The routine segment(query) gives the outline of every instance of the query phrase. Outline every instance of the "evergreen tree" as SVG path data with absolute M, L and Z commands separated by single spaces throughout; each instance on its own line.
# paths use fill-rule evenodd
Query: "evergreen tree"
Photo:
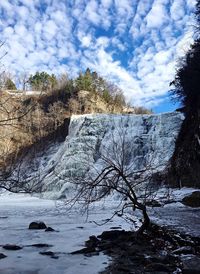
M 86 73 L 80 73 L 78 77 L 74 80 L 75 85 L 75 89 L 78 93 L 81 90 L 89 91 L 90 92 L 94 95 L 97 100 L 98 96 L 100 98 L 111 107 L 112 105 L 113 110 L 117 108 L 117 109 L 121 109 L 126 105 L 125 98 L 123 94 L 121 89 L 115 85 L 111 83 L 110 83 L 100 76 L 98 75 L 96 71 L 93 72 L 92 73 L 88 67 L 85 72 Z
M 76 80 L 75 79 L 75 84 L 77 91 L 83 90 L 92 91 L 92 75 L 89 68 L 88 67 L 84 74 L 80 73 Z
M 200 75 L 200 1 L 198 0 L 196 6 L 196 37 L 194 42 L 191 46 L 185 57 L 181 59 L 174 80 L 171 84 L 175 87 L 173 94 L 182 104 L 185 115 L 185 119 L 182 124 L 181 130 L 177 139 L 174 153 L 171 162 L 171 166 L 168 174 L 170 182 L 176 182 L 180 186 L 188 185 L 191 186 L 200 186 L 200 112 L 200 81 L 199 83 Z
M 200 86 L 199 82 L 200 76 L 200 39 L 197 39 L 194 43 L 190 48 L 183 60 L 181 60 L 179 67 L 176 73 L 175 80 L 170 84 L 175 86 L 173 93 L 177 99 L 181 102 L 184 108 L 185 112 L 192 112 L 200 108 L 200 92 L 199 90 Z
M 8 78 L 5 83 L 5 88 L 9 90 L 17 90 L 15 83 L 9 78 Z
M 44 72 L 36 72 L 36 74 L 35 75 L 31 75 L 29 79 L 29 84 L 30 84 L 32 89 L 45 91 L 50 90 L 51 90 L 56 87 L 57 83 L 57 80 L 55 75 L 54 74 L 50 75 L 48 73 Z

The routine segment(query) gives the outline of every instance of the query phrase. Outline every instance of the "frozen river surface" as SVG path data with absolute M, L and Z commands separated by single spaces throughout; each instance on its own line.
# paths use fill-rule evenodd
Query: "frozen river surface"
M 94 274 L 104 270 L 109 263 L 110 258 L 102 254 L 96 256 L 88 257 L 81 255 L 70 255 L 71 252 L 84 247 L 84 242 L 92 235 L 99 235 L 105 230 L 113 229 L 111 227 L 120 227 L 124 229 L 130 229 L 130 226 L 121 219 L 117 218 L 103 226 L 99 226 L 92 221 L 100 222 L 110 216 L 116 201 L 112 200 L 103 205 L 101 203 L 91 210 L 88 220 L 86 221 L 85 217 L 74 211 L 69 215 L 64 208 L 60 207 L 60 204 L 50 200 L 44 200 L 24 195 L 5 195 L 0 196 L 0 253 L 4 253 L 7 257 L 0 260 L 0 273 L 5 274 L 82 274 Z M 160 223 L 167 225 L 195 236 L 200 236 L 200 209 L 193 209 L 184 206 L 180 203 L 174 203 L 155 209 L 150 209 L 152 219 Z M 46 232 L 43 230 L 28 230 L 29 223 L 35 220 L 41 220 L 58 231 L 54 232 Z M 15 244 L 24 247 L 20 250 L 16 251 L 9 251 L 2 248 L 6 244 Z M 53 251 L 58 258 L 54 259 L 49 256 L 41 255 L 40 251 Z M 51 245 L 50 247 L 37 248 L 30 245 L 39 243 Z M 175 196 L 178 200 L 183 193 L 177 192 Z
M 92 221 L 101 221 L 110 216 L 111 208 L 105 209 L 103 205 L 92 210 L 88 220 L 86 222 L 86 217 L 74 212 L 69 215 L 66 210 L 61 208 L 61 205 L 50 200 L 44 200 L 33 197 L 25 196 L 25 195 L 5 195 L 0 196 L 0 252 L 8 257 L 0 260 L 0 273 L 5 274 L 87 274 L 95 274 L 106 268 L 106 266 L 109 262 L 109 258 L 102 254 L 96 256 L 88 257 L 81 255 L 71 255 L 70 252 L 80 249 L 84 247 L 84 242 L 92 235 L 98 235 L 114 226 L 120 226 L 123 221 L 119 218 L 103 226 L 99 226 Z M 28 227 L 33 220 L 39 220 L 44 221 L 46 225 L 54 228 L 58 232 L 46 232 L 43 230 L 29 230 Z M 15 244 L 24 247 L 20 250 L 16 251 L 10 251 L 3 249 L 2 245 L 6 244 Z M 54 259 L 49 256 L 40 255 L 40 251 L 53 251 L 58 257 L 58 259 Z M 40 248 L 29 246 L 39 243 L 52 245 L 52 247 Z M 123 229 L 129 229 L 128 225 L 124 224 Z

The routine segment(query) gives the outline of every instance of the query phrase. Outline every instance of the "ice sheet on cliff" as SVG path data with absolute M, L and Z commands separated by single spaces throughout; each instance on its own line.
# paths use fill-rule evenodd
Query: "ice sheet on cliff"
M 84 174 L 93 165 L 99 166 L 98 155 L 101 151 L 104 145 L 110 143 L 112 133 L 116 136 L 121 128 L 126 128 L 126 137 L 133 145 L 133 150 L 129 156 L 131 161 L 134 165 L 135 169 L 142 168 L 150 158 L 153 165 L 161 169 L 165 166 L 172 155 L 174 148 L 176 138 L 182 122 L 184 118 L 182 114 L 178 112 L 171 113 L 149 115 L 121 115 L 99 114 L 77 115 L 72 115 L 69 130 L 69 134 L 64 142 L 57 147 L 57 151 L 51 154 L 51 157 L 48 157 L 44 166 L 44 159 L 41 159 L 41 163 L 39 168 L 43 186 L 44 196 L 50 198 L 58 198 L 65 192 L 68 186 L 68 177 L 78 174 Z M 86 146 L 86 139 L 90 146 Z

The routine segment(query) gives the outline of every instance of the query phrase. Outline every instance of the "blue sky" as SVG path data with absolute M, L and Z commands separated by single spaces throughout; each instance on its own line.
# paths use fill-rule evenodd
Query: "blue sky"
M 3 70 L 10 72 L 16 81 L 19 75 L 26 73 L 33 73 L 37 71 L 45 71 L 56 74 L 67 73 L 70 77 L 74 77 L 81 71 L 89 68 L 96 71 L 108 80 L 117 84 L 123 91 L 128 101 L 135 105 L 142 105 L 153 109 L 157 112 L 171 110 L 176 107 L 172 105 L 168 98 L 169 83 L 173 81 L 177 59 L 184 55 L 192 41 L 192 29 L 195 0 L 0 0 L 0 24 L 1 40 L 6 41 L 5 50 L 9 52 L 3 60 Z

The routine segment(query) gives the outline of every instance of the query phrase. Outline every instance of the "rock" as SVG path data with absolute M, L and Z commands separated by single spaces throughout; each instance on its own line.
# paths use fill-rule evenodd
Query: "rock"
M 152 256 L 147 256 L 149 257 L 145 258 L 146 262 L 150 264 L 151 263 L 160 263 L 165 265 L 169 265 L 173 263 L 175 263 L 176 259 L 176 256 L 175 255 L 171 256 L 173 255 L 167 255 L 169 254 L 162 256 L 163 255 L 157 256 L 159 255 L 155 254 Z
M 72 252 L 71 254 L 83 254 L 86 256 L 91 256 L 98 255 L 98 252 L 102 252 L 112 258 L 112 264 L 111 262 L 102 274 L 116 273 L 117 274 L 134 273 L 138 274 L 143 273 L 153 273 L 157 274 L 166 273 L 174 273 L 178 269 L 182 270 L 182 265 L 185 274 L 190 274 L 200 273 L 199 269 L 200 261 L 198 257 L 197 247 L 200 246 L 200 239 L 197 237 L 193 237 L 176 232 L 165 227 L 161 227 L 152 223 L 149 228 L 142 236 L 132 231 L 118 230 L 105 231 L 100 235 L 96 237 L 94 235 L 90 237 L 88 241 L 85 242 L 86 248 Z M 192 263 L 184 259 L 194 257 L 194 253 L 199 260 Z
M 106 241 L 102 240 L 98 245 L 98 250 L 102 251 L 107 250 L 105 251 L 110 251 L 114 246 L 115 245 L 111 242 L 113 241 Z
M 200 272 L 200 258 L 196 256 L 191 257 L 191 256 L 187 258 L 184 258 L 183 261 L 183 266 L 182 273 L 185 274 L 199 274 Z
M 32 244 L 31 246 L 39 248 L 50 247 L 52 247 L 52 245 L 42 243 L 38 243 L 36 244 Z
M 51 257 L 51 258 L 56 259 L 60 258 L 58 257 L 60 256 L 54 255 L 52 256 Z
M 200 270 L 189 269 L 185 269 L 185 271 L 183 268 L 182 273 L 183 274 L 199 274 L 200 272 Z
M 43 252 L 38 252 L 42 255 L 53 256 L 56 254 L 54 252 L 50 251 L 45 251 Z
M 55 230 L 51 227 L 47 227 L 45 230 L 45 232 L 54 232 Z
M 90 248 L 91 247 L 87 247 L 73 252 L 71 252 L 72 255 L 79 254 L 86 254 L 96 252 L 96 249 L 94 247 Z
M 146 206 L 153 207 L 161 207 L 162 206 L 158 201 L 154 200 L 151 200 L 146 202 Z
M 7 244 L 3 246 L 4 249 L 9 250 L 18 250 L 22 249 L 22 247 L 17 245 L 11 244 Z
M 43 251 L 45 252 L 40 252 L 41 255 L 53 256 L 54 254 L 54 252 L 50 251 Z
M 99 242 L 100 242 L 97 238 L 97 237 L 93 235 L 91 236 L 90 236 L 88 241 L 85 241 L 85 246 L 89 248 L 96 248 Z
M 39 254 L 47 256 L 49 256 L 54 259 L 58 259 L 60 257 L 56 255 L 55 254 L 55 253 L 51 251 L 46 251 L 42 252 L 39 252 Z
M 100 235 L 97 236 L 97 238 L 101 238 L 103 240 L 114 240 L 119 237 L 126 234 L 126 231 L 124 230 L 114 230 L 110 231 L 105 231 Z
M 33 229 L 37 230 L 42 229 L 46 229 L 47 227 L 44 222 L 40 221 L 33 221 L 35 222 L 31 222 L 29 226 L 29 229 Z
M 151 271 L 151 272 L 155 273 L 155 271 L 162 272 L 172 273 L 171 270 L 171 268 L 161 263 L 152 263 L 148 265 L 147 264 L 146 269 L 147 271 Z
M 99 256 L 99 251 L 93 251 L 95 252 L 91 252 L 84 254 L 84 256 L 89 257 L 95 256 Z
M 187 196 L 182 199 L 182 203 L 187 206 L 194 207 L 200 207 L 200 191 L 194 191 L 193 193 L 188 196 Z
M 187 236 L 187 237 L 178 233 L 173 235 L 174 239 L 178 242 L 179 246 L 192 246 L 196 245 L 192 239 L 191 237 Z
M 5 254 L 1 253 L 0 254 L 0 259 L 6 258 L 7 256 Z

